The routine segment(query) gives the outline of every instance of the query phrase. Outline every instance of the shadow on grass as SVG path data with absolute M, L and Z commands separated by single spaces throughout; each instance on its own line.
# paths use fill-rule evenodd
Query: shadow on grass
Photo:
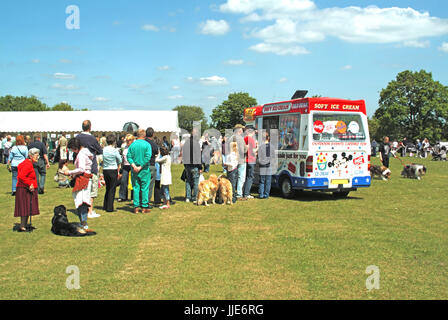
M 350 193 L 347 197 L 339 197 L 335 196 L 331 193 L 312 191 L 295 191 L 294 196 L 288 200 L 309 202 L 314 201 L 333 201 L 356 200 L 365 200 L 362 198 L 354 196 Z M 274 190 L 271 193 L 271 197 L 278 198 L 283 198 L 280 191 Z

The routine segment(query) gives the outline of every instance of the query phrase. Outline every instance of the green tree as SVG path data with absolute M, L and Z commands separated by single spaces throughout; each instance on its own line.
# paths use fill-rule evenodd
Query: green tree
M 233 93 L 229 95 L 227 100 L 223 101 L 222 104 L 213 109 L 211 117 L 212 121 L 212 126 L 218 130 L 222 133 L 224 133 L 225 129 L 232 129 L 236 124 L 240 124 L 245 125 L 243 118 L 244 114 L 244 109 L 251 107 L 257 106 L 257 100 L 249 95 L 248 93 L 238 92 L 240 93 Z
M 397 139 L 405 137 L 414 140 L 418 138 L 427 138 L 433 142 L 442 139 L 448 138 L 446 128 L 448 116 L 448 88 L 432 78 L 432 74 L 423 70 L 417 72 L 407 71 L 402 72 L 397 75 L 396 80 L 391 81 L 386 88 L 380 92 L 379 107 L 374 114 L 374 118 L 378 120 L 379 124 L 378 131 Z
M 18 97 L 9 95 L 0 97 L 0 111 L 48 111 L 49 109 L 46 104 L 42 103 L 38 98 L 34 96 L 28 97 L 22 96 Z
M 173 111 L 178 111 L 178 123 L 179 127 L 186 130 L 190 132 L 193 128 L 193 122 L 197 121 L 201 121 L 201 128 L 202 132 L 208 128 L 208 124 L 204 112 L 201 107 L 197 106 L 190 106 L 182 105 L 174 108 L 173 107 Z
M 74 109 L 68 104 L 63 102 L 58 104 L 57 103 L 54 107 L 53 105 L 52 111 L 74 111 Z

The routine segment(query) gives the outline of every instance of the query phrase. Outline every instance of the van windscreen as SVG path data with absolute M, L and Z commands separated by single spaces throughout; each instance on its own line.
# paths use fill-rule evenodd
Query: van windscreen
M 347 141 L 365 141 L 366 137 L 361 117 L 359 114 L 335 113 L 313 113 L 313 141 L 319 141 L 340 142 Z

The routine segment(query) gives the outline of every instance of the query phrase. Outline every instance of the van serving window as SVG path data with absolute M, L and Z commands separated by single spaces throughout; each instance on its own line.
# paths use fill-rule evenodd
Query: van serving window
M 320 141 L 339 142 L 348 141 L 365 141 L 366 137 L 361 117 L 359 114 L 343 114 L 339 113 L 335 114 L 319 113 L 313 113 L 313 141 Z

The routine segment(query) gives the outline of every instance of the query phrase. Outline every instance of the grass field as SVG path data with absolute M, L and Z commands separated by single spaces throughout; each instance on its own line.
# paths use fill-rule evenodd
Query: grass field
M 448 299 L 448 293 L 448 185 L 448 164 L 418 159 L 428 167 L 428 174 L 420 181 L 400 178 L 401 166 L 399 160 L 391 159 L 392 181 L 374 180 L 372 187 L 351 193 L 348 199 L 335 200 L 329 195 L 317 193 L 301 193 L 294 199 L 287 201 L 276 194 L 268 200 L 251 200 L 231 206 L 200 207 L 183 202 L 184 185 L 180 179 L 181 166 L 173 166 L 174 184 L 170 191 L 178 202 L 165 212 L 156 208 L 148 215 L 131 215 L 128 204 L 116 203 L 119 212 L 109 213 L 102 211 L 103 188 L 94 206 L 101 217 L 89 221 L 89 226 L 99 233 L 95 236 L 83 238 L 66 238 L 53 235 L 50 230 L 54 206 L 62 204 L 73 211 L 74 206 L 70 190 L 57 188 L 52 180 L 56 167 L 52 166 L 47 176 L 46 193 L 39 198 L 41 214 L 32 220 L 37 229 L 32 233 L 18 233 L 11 230 L 20 219 L 13 217 L 14 199 L 10 194 L 11 177 L 4 165 L 0 166 L 0 266 L 0 299 L 295 299 Z M 371 265 L 378 266 L 380 273 L 380 289 L 368 291 L 366 287 L 366 268 Z M 80 290 L 66 289 L 66 268 L 73 265 L 80 269 Z M 68 220 L 76 222 L 78 218 L 70 211 Z M 220 168 L 212 166 L 212 172 Z

